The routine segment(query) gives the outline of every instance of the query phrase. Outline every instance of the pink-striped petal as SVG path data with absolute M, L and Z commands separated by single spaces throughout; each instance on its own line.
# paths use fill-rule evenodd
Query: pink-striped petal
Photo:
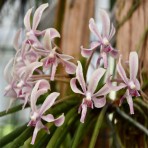
M 42 118 L 42 119 L 48 122 L 54 122 L 56 126 L 61 126 L 64 122 L 65 119 L 64 114 L 63 114 L 56 119 L 54 117 L 52 114 L 49 114 L 45 116 L 40 117 Z
M 119 91 L 119 90 L 124 88 L 128 86 L 124 83 L 121 83 L 117 86 L 112 85 L 112 84 L 111 80 L 110 80 L 112 76 L 109 76 L 107 80 L 106 85 L 108 85 L 108 87 L 109 87 L 111 91 Z
M 83 92 L 79 90 L 76 84 L 76 80 L 78 80 L 76 78 L 72 78 L 70 82 L 70 85 L 73 92 L 81 94 L 85 94 Z
M 74 59 L 74 57 L 64 54 L 62 54 L 56 53 L 58 57 L 62 59 L 63 60 L 67 61 L 73 59 Z
M 61 126 L 64 122 L 65 118 L 64 114 L 63 114 L 56 119 L 55 120 L 54 122 L 57 127 Z
M 139 82 L 137 78 L 134 82 L 136 86 L 136 89 L 139 90 L 140 90 L 140 86 L 141 87 Z
M 99 68 L 95 70 L 92 75 L 89 82 L 88 87 L 88 91 L 91 92 L 92 95 L 95 91 L 98 84 L 98 83 L 106 71 L 106 70 L 102 68 Z
M 69 74 L 74 74 L 76 71 L 76 65 L 74 63 L 67 61 L 64 60 L 63 62 L 65 69 L 65 71 Z
M 59 33 L 57 30 L 53 28 L 49 28 L 50 32 L 50 38 L 53 39 L 57 37 L 60 38 L 60 34 Z
M 118 64 L 117 65 L 117 70 L 120 76 L 127 85 L 128 83 L 128 79 L 124 70 L 121 64 L 121 55 L 120 55 Z
M 94 49 L 100 45 L 100 43 L 98 42 L 92 42 L 90 48 L 89 49 L 85 48 L 84 49 L 82 45 L 80 48 L 81 48 L 81 55 L 84 57 L 89 58 L 94 50 L 96 50 Z
M 111 92 L 111 88 L 107 85 L 109 84 L 105 84 L 100 90 L 95 93 L 92 97 L 95 97 L 104 96 Z
M 82 123 L 84 123 L 87 111 L 87 105 L 86 104 L 82 104 L 82 107 L 81 105 L 82 109 L 80 121 Z
M 22 68 L 22 71 L 20 75 L 20 78 L 21 76 L 24 81 L 25 81 L 32 76 L 33 73 L 35 69 L 36 69 L 42 66 L 44 64 L 41 62 L 33 62 L 35 63 L 31 63 L 31 64 L 26 66 L 26 68 L 25 66 L 23 70 Z
M 84 93 L 86 92 L 86 84 L 84 78 L 82 69 L 82 65 L 81 65 L 80 61 L 78 61 L 78 65 L 76 71 L 76 77 Z
M 50 30 L 48 29 L 47 29 L 44 36 L 43 40 L 43 44 L 46 49 L 48 50 L 52 50 L 52 46 L 50 34 Z
M 33 27 L 32 25 L 33 30 L 36 30 L 41 19 L 42 14 L 44 10 L 48 7 L 48 3 L 44 3 L 46 4 L 43 4 L 39 7 L 37 8 L 34 14 L 33 21 Z
M 33 135 L 31 143 L 33 145 L 35 142 L 37 134 L 39 131 L 40 130 L 43 128 L 44 128 L 44 126 L 41 121 L 38 121 L 36 124 L 33 134 Z
M 30 22 L 31 20 L 30 19 L 32 11 L 33 8 L 32 8 L 28 10 L 24 18 L 24 24 L 27 31 L 30 31 L 31 30 L 31 26 Z
M 118 56 L 118 50 L 116 50 L 112 48 L 111 52 L 110 50 L 110 55 L 115 58 L 119 57 Z
M 53 121 L 55 120 L 53 115 L 51 114 L 47 114 L 49 115 L 41 116 L 41 117 L 43 120 L 49 122 L 47 123 L 51 122 L 55 122 Z
M 130 80 L 131 80 L 135 81 L 136 79 L 136 78 L 138 71 L 138 54 L 135 52 L 130 52 L 129 58 L 129 62 L 130 74 Z
M 42 105 L 39 111 L 40 116 L 41 115 L 49 109 L 54 103 L 57 98 L 60 94 L 61 93 L 54 92 L 49 95 L 48 96 Z
M 131 95 L 130 96 L 128 88 L 125 95 L 127 100 L 127 101 L 129 105 L 130 110 L 130 114 L 134 114 L 133 101 Z
M 56 59 L 55 61 L 52 65 L 51 73 L 51 77 L 50 80 L 53 81 L 54 81 L 54 79 L 56 71 L 58 64 Z
M 103 33 L 103 36 L 106 37 L 109 35 L 110 29 L 110 20 L 109 16 L 106 11 L 102 10 L 100 10 L 100 14 L 102 22 L 103 30 L 102 29 Z
M 97 108 L 99 108 L 103 107 L 106 103 L 106 97 L 103 97 L 99 98 L 92 98 L 93 102 L 94 102 L 94 106 Z
M 99 32 L 96 24 L 95 23 L 94 19 L 92 17 L 89 21 L 89 27 L 91 32 L 95 34 L 98 38 L 101 43 L 102 39 L 102 38 Z
M 37 109 L 36 108 L 36 102 L 39 97 L 43 94 L 47 92 L 50 88 L 49 82 L 47 80 L 41 79 L 43 80 L 38 80 L 33 89 L 31 95 L 31 108 L 34 113 Z
M 108 38 L 107 36 L 108 40 L 112 40 L 111 39 L 114 35 L 116 31 L 114 25 L 112 23 L 111 28 L 111 30 L 109 35 Z

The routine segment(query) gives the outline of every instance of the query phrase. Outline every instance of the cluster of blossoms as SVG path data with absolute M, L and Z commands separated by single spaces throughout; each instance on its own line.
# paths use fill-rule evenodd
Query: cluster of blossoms
M 19 44 L 21 30 L 18 31 L 15 37 L 14 42 L 14 47 L 16 50 L 16 54 L 14 58 L 10 60 L 6 67 L 4 71 L 4 75 L 8 85 L 5 89 L 5 96 L 12 97 L 9 108 L 14 100 L 22 100 L 24 104 L 23 109 L 28 103 L 31 107 L 30 120 L 27 126 L 34 126 L 34 131 L 33 136 L 31 144 L 34 144 L 37 134 L 40 129 L 45 129 L 49 133 L 47 126 L 42 123 L 42 120 L 49 122 L 53 122 L 57 126 L 61 126 L 64 122 L 64 114 L 55 119 L 53 115 L 45 113 L 54 103 L 57 98 L 60 94 L 57 92 L 51 92 L 40 107 L 36 106 L 36 102 L 40 96 L 46 93 L 50 90 L 50 82 L 55 80 L 54 79 L 57 67 L 60 63 L 64 66 L 65 70 L 68 74 L 75 74 L 76 72 L 76 77 L 71 79 L 70 86 L 74 93 L 82 94 L 83 98 L 82 102 L 79 107 L 78 112 L 81 113 L 81 117 L 80 121 L 84 123 L 87 112 L 87 108 L 100 108 L 106 105 L 106 96 L 112 91 L 118 91 L 121 89 L 126 89 L 125 93 L 120 100 L 120 105 L 126 97 L 130 109 L 130 113 L 133 114 L 134 113 L 132 97 L 139 96 L 138 90 L 140 90 L 140 86 L 139 82 L 136 77 L 138 70 L 138 56 L 136 52 L 131 52 L 129 58 L 130 78 L 128 79 L 124 70 L 121 64 L 121 56 L 119 57 L 119 61 L 117 65 L 117 71 L 121 78 L 118 80 L 120 84 L 116 86 L 112 86 L 111 76 L 109 76 L 101 89 L 97 90 L 97 87 L 101 79 L 105 74 L 108 67 L 108 53 L 115 58 L 119 55 L 118 51 L 113 48 L 109 42 L 115 33 L 115 29 L 113 25 L 110 25 L 110 21 L 109 17 L 105 11 L 101 10 L 100 13 L 102 18 L 103 28 L 104 26 L 102 33 L 100 33 L 93 19 L 91 17 L 89 24 L 90 31 L 95 34 L 98 38 L 98 42 L 92 42 L 89 49 L 81 47 L 81 53 L 83 57 L 89 58 L 99 46 L 100 52 L 96 65 L 96 68 L 93 73 L 89 81 L 90 82 L 86 82 L 83 75 L 83 69 L 81 64 L 79 60 L 77 66 L 70 61 L 73 57 L 62 53 L 54 42 L 54 38 L 61 37 L 57 30 L 53 28 L 49 28 L 42 31 L 38 30 L 37 29 L 39 23 L 43 12 L 48 6 L 48 4 L 43 4 L 36 10 L 34 14 L 32 23 L 30 23 L 31 19 L 32 8 L 28 10 L 24 18 L 24 23 L 26 31 L 25 39 Z M 43 75 L 49 75 L 50 81 L 44 79 Z M 100 65 L 100 60 L 103 59 L 104 66 L 103 69 Z M 34 79 L 35 76 L 38 76 L 38 80 Z

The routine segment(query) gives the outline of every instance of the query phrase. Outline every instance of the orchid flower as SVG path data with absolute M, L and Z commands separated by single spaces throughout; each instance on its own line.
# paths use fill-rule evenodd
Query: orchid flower
M 100 80 L 105 73 L 106 71 L 105 69 L 101 68 L 96 69 L 93 73 L 87 85 L 86 83 L 83 76 L 82 67 L 81 63 L 78 60 L 78 65 L 76 71 L 76 78 L 72 78 L 70 82 L 71 89 L 76 93 L 81 94 L 84 96 L 81 104 L 78 111 L 80 113 L 81 111 L 81 118 L 80 120 L 83 124 L 84 122 L 87 111 L 88 106 L 89 108 L 93 109 L 94 107 L 99 108 L 103 107 L 106 103 L 106 96 L 110 91 L 109 86 L 105 84 L 100 90 L 95 93 L 95 91 Z M 81 87 L 81 89 L 78 88 L 76 84 L 77 80 Z
M 43 34 L 42 33 L 42 31 L 37 30 L 37 28 L 41 19 L 43 11 L 48 7 L 48 3 L 44 4 L 43 4 L 39 7 L 37 9 L 34 14 L 33 19 L 33 21 L 32 26 L 30 22 L 32 10 L 34 8 L 29 9 L 26 14 L 24 18 L 24 24 L 27 32 L 26 34 L 28 37 L 34 35 L 34 36 L 39 35 Z
M 81 46 L 81 52 L 82 56 L 87 58 L 90 57 L 94 50 L 96 50 L 97 47 L 100 47 L 100 55 L 97 61 L 97 68 L 100 64 L 100 60 L 103 59 L 104 67 L 105 68 L 109 67 L 108 66 L 108 64 L 107 57 L 108 53 L 115 58 L 116 58 L 117 54 L 118 54 L 117 50 L 116 50 L 111 46 L 110 41 L 114 35 L 115 33 L 115 29 L 113 25 L 114 24 L 110 25 L 110 20 L 108 14 L 103 10 L 101 10 L 100 13 L 102 19 L 102 23 L 103 29 L 102 28 L 102 33 L 101 35 L 95 23 L 95 22 L 93 18 L 90 19 L 89 24 L 89 28 L 91 32 L 97 36 L 98 40 L 97 42 L 92 42 L 92 43 L 89 49 L 83 48 L 83 46 Z
M 12 67 L 13 63 L 13 59 L 10 59 L 10 60 L 6 66 L 4 70 L 4 77 L 8 84 L 5 88 L 5 92 L 4 95 L 11 98 L 9 105 L 7 110 L 8 110 L 13 102 L 14 101 L 16 100 L 17 96 L 17 94 L 15 90 L 17 86 L 17 80 L 14 74 L 13 76 L 12 73 L 10 71 Z
M 44 126 L 41 120 L 43 120 L 47 122 L 55 122 L 53 123 L 57 126 L 61 126 L 63 123 L 65 118 L 63 113 L 59 118 L 55 119 L 52 114 L 44 115 L 44 114 L 54 103 L 56 99 L 59 95 L 59 93 L 55 92 L 54 92 L 47 96 L 46 100 L 45 100 L 41 106 L 42 107 L 37 108 L 36 104 L 37 100 L 39 97 L 40 96 L 46 92 L 49 86 L 48 83 L 48 81 L 44 80 L 39 80 L 36 84 L 32 91 L 31 96 L 31 108 L 32 110 L 30 123 L 29 121 L 28 126 L 32 126 L 35 127 L 33 134 L 33 135 L 32 139 L 31 144 L 34 144 L 37 134 L 40 131 L 38 130 L 44 129 L 49 133 L 48 127 Z
M 121 57 L 120 55 L 119 61 L 117 65 L 117 70 L 119 74 L 123 81 L 123 83 L 127 89 L 125 94 L 124 95 L 121 99 L 120 102 L 120 106 L 125 98 L 126 98 L 130 108 L 130 113 L 133 114 L 134 114 L 133 102 L 132 97 L 136 96 L 135 97 L 140 96 L 140 94 L 138 92 L 139 89 L 140 91 L 140 84 L 137 78 L 135 77 L 137 77 L 138 69 L 138 56 L 136 52 L 130 52 L 129 59 L 129 64 L 130 74 L 130 78 L 127 78 L 126 74 L 121 64 Z
M 34 14 L 33 19 L 33 21 L 32 26 L 30 22 L 32 10 L 34 8 L 29 9 L 26 14 L 24 18 L 24 23 L 26 30 L 27 34 L 26 32 L 26 35 L 29 41 L 29 43 L 33 43 L 35 42 L 39 44 L 40 46 L 40 42 L 39 42 L 36 37 L 42 35 L 44 35 L 46 30 L 40 31 L 41 30 L 37 30 L 37 28 L 41 19 L 43 11 L 48 7 L 48 3 L 45 3 L 38 7 Z M 51 34 L 54 39 L 54 36 L 57 36 L 57 32 L 54 28 L 50 28 L 51 30 Z
M 51 29 L 47 29 L 45 35 L 43 39 L 44 50 L 42 49 L 37 49 L 35 48 L 36 51 L 44 57 L 41 61 L 42 63 L 43 61 L 43 71 L 45 72 L 49 70 L 50 67 L 51 69 L 51 80 L 54 80 L 54 76 L 55 76 L 56 69 L 59 63 L 62 63 L 65 68 L 66 72 L 69 74 L 74 74 L 76 69 L 76 65 L 69 61 L 69 60 L 73 59 L 73 57 L 68 55 L 58 53 L 56 50 L 56 47 L 53 48 L 52 45 L 52 41 L 53 37 L 51 35 Z

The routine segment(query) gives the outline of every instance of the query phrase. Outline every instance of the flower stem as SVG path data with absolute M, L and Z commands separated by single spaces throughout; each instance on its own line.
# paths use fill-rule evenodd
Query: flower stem
M 117 107 L 116 110 L 119 115 L 128 121 L 140 130 L 148 136 L 148 129 L 147 129 L 142 125 L 140 123 L 133 119 L 124 112 L 122 111 Z

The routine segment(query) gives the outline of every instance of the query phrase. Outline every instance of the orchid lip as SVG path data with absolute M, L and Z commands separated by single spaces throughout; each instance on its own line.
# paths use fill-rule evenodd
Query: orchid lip
M 88 105 L 86 106 L 92 108 L 93 108 L 93 102 L 90 100 L 85 99 L 84 102 L 84 104 Z

